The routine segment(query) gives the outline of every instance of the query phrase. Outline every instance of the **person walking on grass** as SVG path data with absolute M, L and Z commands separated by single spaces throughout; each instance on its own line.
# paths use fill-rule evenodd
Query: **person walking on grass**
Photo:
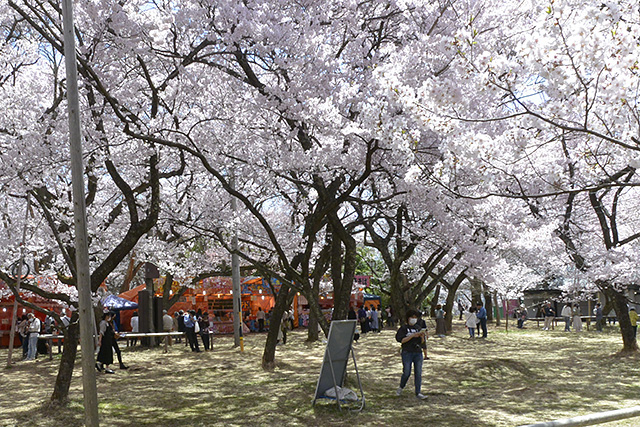
M 363 335 L 369 332 L 369 324 L 367 318 L 367 313 L 363 304 L 358 311 L 358 321 L 360 324 L 361 328 L 361 332 Z
M 465 325 L 467 326 L 471 340 L 472 338 L 473 340 L 476 327 L 478 320 L 476 316 L 476 308 L 472 306 L 471 306 L 467 315 L 466 316 L 466 320 Z
M 204 350 L 206 351 L 210 350 L 210 342 L 209 323 L 209 319 L 208 312 L 204 312 L 201 317 L 198 318 L 199 329 L 199 333 L 203 343 Z
M 103 371 L 108 374 L 112 374 L 115 372 L 108 367 L 113 363 L 113 343 L 116 337 L 111 321 L 113 317 L 113 312 L 107 312 L 103 314 L 102 320 L 99 325 L 99 336 L 98 340 L 99 350 L 97 357 L 96 369 L 101 372 Z
M 41 321 L 32 313 L 28 313 L 28 350 L 26 360 L 35 360 L 37 356 L 37 349 L 39 333 L 41 329 Z
M 258 332 L 264 332 L 265 328 L 265 321 L 266 315 L 264 311 L 263 312 L 262 307 L 259 307 L 256 316 L 256 318 L 258 322 Z
M 579 304 L 574 304 L 573 310 L 572 311 L 572 315 L 573 319 L 572 321 L 575 333 L 576 332 L 582 332 L 582 325 L 581 312 Z
M 597 303 L 595 308 L 594 309 L 594 313 L 596 322 L 596 326 L 597 332 L 603 332 L 603 311 L 601 305 L 601 303 Z
M 28 328 L 29 320 L 27 315 L 23 315 L 21 318 L 17 319 L 17 330 L 19 338 L 21 343 L 22 353 L 22 359 L 26 360 L 28 354 L 29 342 L 29 333 Z
M 122 359 L 122 354 L 117 341 L 117 337 L 119 337 L 119 333 L 115 319 L 115 315 L 112 311 L 112 317 L 110 322 L 114 332 L 114 338 L 112 342 L 113 350 L 116 354 L 119 364 L 119 368 L 123 370 L 129 369 L 128 365 L 125 365 Z
M 197 320 L 195 316 L 196 314 L 195 310 L 190 310 L 183 316 L 184 320 L 184 324 L 187 340 L 192 352 L 201 352 L 199 346 L 196 333 L 196 326 Z M 198 326 L 198 333 L 199 331 L 199 324 Z
M 479 321 L 480 326 L 482 330 L 482 338 L 487 338 L 488 333 L 487 330 L 487 312 L 482 303 L 478 302 L 476 305 L 477 310 L 476 315 L 476 316 Z
M 396 334 L 396 340 L 401 343 L 402 347 L 401 357 L 402 357 L 403 370 L 399 387 L 396 392 L 396 396 L 400 396 L 409 379 L 413 364 L 415 394 L 418 399 L 425 399 L 426 397 L 421 393 L 421 389 L 423 357 L 423 350 L 426 346 L 425 337 L 425 331 L 420 329 L 417 325 L 418 319 L 420 313 L 415 310 L 411 309 L 406 312 L 406 323 L 399 328 Z
M 555 317 L 555 312 L 551 306 L 551 302 L 547 302 L 543 310 L 544 314 L 544 326 L 542 330 L 547 331 L 551 329 L 553 325 L 553 321 Z
M 436 331 L 435 335 L 443 339 L 446 335 L 445 312 L 442 308 L 442 304 L 437 304 L 435 312 L 436 322 Z
M 371 306 L 371 328 L 373 332 L 380 332 L 379 329 L 379 313 L 376 307 L 375 306 Z
M 138 312 L 136 311 L 135 310 L 130 320 L 131 330 L 131 332 L 135 334 L 139 332 L 139 321 Z M 138 337 L 135 337 L 131 338 L 131 346 L 136 346 L 138 341 Z
M 172 332 L 174 324 L 172 316 L 168 314 L 167 310 L 163 310 L 162 324 L 163 326 L 163 332 Z M 168 341 L 168 345 L 171 346 L 172 344 L 172 337 L 170 336 L 163 337 Z
M 563 308 L 561 312 L 561 316 L 562 316 L 565 322 L 565 327 L 564 331 L 566 332 L 570 332 L 570 328 L 572 316 L 571 304 L 566 304 Z

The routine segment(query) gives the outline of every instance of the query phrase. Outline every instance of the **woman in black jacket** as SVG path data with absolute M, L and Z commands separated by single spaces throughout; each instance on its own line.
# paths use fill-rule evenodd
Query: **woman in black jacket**
M 411 374 L 411 368 L 413 364 L 415 388 L 415 394 L 417 398 L 422 399 L 427 398 L 421 392 L 421 381 L 423 358 L 423 349 L 426 348 L 425 331 L 421 329 L 417 322 L 420 313 L 415 310 L 409 309 L 406 314 L 406 323 L 401 326 L 396 334 L 396 340 L 402 344 L 402 355 L 403 371 L 399 388 L 397 389 L 396 393 L 399 397 L 406 385 Z

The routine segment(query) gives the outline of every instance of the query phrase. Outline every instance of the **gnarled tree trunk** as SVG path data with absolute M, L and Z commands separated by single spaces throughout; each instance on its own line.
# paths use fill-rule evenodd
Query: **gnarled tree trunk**
M 269 330 L 262 359 L 262 365 L 263 369 L 271 370 L 275 368 L 275 354 L 278 336 L 283 314 L 288 307 L 289 294 L 292 292 L 288 285 L 283 284 L 278 293 L 275 304 L 271 313 Z
M 487 286 L 483 284 L 484 292 L 485 308 L 487 312 L 487 321 L 492 321 L 493 319 L 493 301 L 491 292 L 487 289 Z
M 633 328 L 629 317 L 627 299 L 623 293 L 610 286 L 600 287 L 606 295 L 608 299 L 612 304 L 619 322 L 623 343 L 623 348 L 620 353 L 634 353 L 638 351 L 638 347 Z
M 65 405 L 68 400 L 68 395 L 76 357 L 79 338 L 79 331 L 78 314 L 74 310 L 69 326 L 63 331 L 64 339 L 64 345 L 58 373 L 54 386 L 54 390 L 49 401 L 56 404 Z

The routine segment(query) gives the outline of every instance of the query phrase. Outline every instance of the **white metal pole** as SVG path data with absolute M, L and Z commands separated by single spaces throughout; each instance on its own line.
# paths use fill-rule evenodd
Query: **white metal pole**
M 574 417 L 570 418 L 560 419 L 553 421 L 525 425 L 519 427 L 575 427 L 588 426 L 636 417 L 640 416 L 640 406 L 637 406 L 628 408 Z
M 234 227 L 232 241 L 232 286 L 233 308 L 234 314 L 233 318 L 234 336 L 234 347 L 242 346 L 242 311 L 241 300 L 240 277 L 239 257 L 237 253 L 238 247 L 238 238 L 237 227 Z M 237 209 L 237 203 L 236 198 L 232 196 L 231 203 L 232 210 L 235 216 Z M 235 190 L 235 172 L 232 172 L 230 179 L 231 188 Z
M 90 275 L 87 232 L 82 152 L 79 103 L 73 12 L 72 0 L 62 0 L 63 10 L 64 51 L 66 71 L 70 146 L 74 211 L 76 262 L 76 277 L 78 292 L 82 372 L 85 418 L 85 425 L 90 427 L 99 426 L 97 390 L 96 381 L 92 319 L 94 315 L 92 308 Z
M 20 290 L 23 271 L 22 270 L 24 262 L 24 249 L 26 241 L 26 235 L 30 205 L 30 198 L 28 193 L 27 196 L 27 205 L 25 217 L 25 221 L 23 228 L 22 239 L 20 245 L 20 254 L 18 263 L 16 283 L 16 292 L 19 296 Z M 10 332 L 10 337 L 8 354 L 7 367 L 12 366 L 12 355 L 16 329 L 16 325 L 18 305 L 17 296 L 14 300 L 12 316 L 12 322 Z

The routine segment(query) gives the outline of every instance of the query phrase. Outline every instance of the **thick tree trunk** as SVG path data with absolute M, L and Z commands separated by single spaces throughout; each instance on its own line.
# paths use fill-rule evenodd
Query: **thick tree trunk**
M 615 310 L 615 299 L 612 294 L 603 291 L 604 300 L 605 300 L 602 307 L 602 312 L 604 316 L 608 316 L 609 313 L 613 310 Z
M 448 333 L 452 331 L 453 307 L 456 301 L 456 295 L 459 288 L 463 282 L 467 277 L 464 270 L 460 272 L 454 281 L 451 285 L 447 287 L 448 293 L 446 304 L 446 313 L 445 320 L 446 330 Z
M 162 297 L 163 310 L 169 310 L 172 304 L 171 297 L 171 292 L 173 281 L 173 275 L 167 272 L 165 279 L 163 287 L 163 299 Z
M 394 316 L 399 322 L 399 324 L 403 324 L 405 319 L 406 313 L 410 308 L 417 308 L 415 307 L 409 307 L 405 297 L 405 293 L 403 289 L 406 279 L 400 271 L 399 265 L 396 269 L 395 266 L 390 271 L 389 283 L 390 289 L 390 302 Z
M 50 400 L 54 404 L 65 405 L 68 401 L 68 395 L 75 363 L 77 353 L 77 349 L 79 337 L 79 328 L 77 311 L 76 313 L 74 310 L 70 324 L 64 333 L 64 345 L 58 373 Z
M 308 327 L 307 342 L 313 342 L 318 341 L 319 337 L 318 328 L 318 319 L 314 311 L 310 310 L 309 317 Z
M 318 302 L 318 298 L 313 299 L 309 299 L 308 292 L 305 296 L 309 302 L 310 317 L 313 314 L 316 318 L 320 327 L 325 335 L 328 336 L 329 328 L 329 323 L 324 316 Z
M 334 292 L 334 303 L 333 320 L 346 320 L 348 315 L 351 298 L 351 294 L 353 289 L 354 276 L 356 265 L 356 248 L 354 243 L 353 248 L 347 248 L 344 260 L 344 272 L 342 280 L 342 285 L 338 292 Z
M 609 300 L 612 304 L 617 316 L 623 341 L 623 348 L 620 353 L 634 353 L 638 351 L 638 347 L 636 339 L 634 336 L 634 331 L 629 318 L 627 299 L 625 295 L 609 286 L 605 286 L 603 290 Z
M 135 277 L 137 273 L 144 264 L 141 262 L 136 264 L 136 257 L 135 252 L 132 252 L 129 261 L 127 270 L 122 284 L 120 288 L 120 293 L 126 292 L 126 291 L 130 290 L 131 283 Z
M 436 306 L 438 303 L 440 295 L 441 289 L 441 285 L 437 285 L 435 289 L 434 295 L 430 302 L 430 317 L 435 318 L 435 314 Z
M 486 289 L 486 285 L 482 284 L 485 289 L 484 294 L 485 303 L 485 307 L 487 312 L 487 321 L 492 321 L 493 319 L 493 309 L 492 294 Z
M 308 332 L 307 337 L 307 342 L 316 342 L 319 338 L 319 334 L 318 330 L 319 320 L 317 311 L 310 309 L 309 314 Z M 321 276 L 319 273 L 318 277 L 314 278 L 314 282 L 311 290 L 311 294 L 305 296 L 311 309 L 312 304 L 314 306 L 319 306 L 319 287 Z
M 346 320 L 348 314 L 354 276 L 357 264 L 357 246 L 355 240 L 344 227 L 335 214 L 331 214 L 329 217 L 331 228 L 333 234 L 331 244 L 331 274 L 333 282 L 334 291 L 333 295 L 334 303 L 332 319 L 337 320 Z
M 455 289 L 448 289 L 448 293 L 445 304 L 445 327 L 447 334 L 450 334 L 452 330 L 453 308 L 456 300 L 455 298 L 458 286 L 455 286 Z
M 277 341 L 283 314 L 288 307 L 289 294 L 292 290 L 288 286 L 283 284 L 280 289 L 276 298 L 276 302 L 271 314 L 269 330 L 262 359 L 262 369 L 271 370 L 275 368 L 275 356 Z
M 474 278 L 470 280 L 470 288 L 472 296 L 471 301 L 471 305 L 474 306 L 479 302 L 483 302 L 481 297 L 482 293 L 482 281 L 476 278 Z

